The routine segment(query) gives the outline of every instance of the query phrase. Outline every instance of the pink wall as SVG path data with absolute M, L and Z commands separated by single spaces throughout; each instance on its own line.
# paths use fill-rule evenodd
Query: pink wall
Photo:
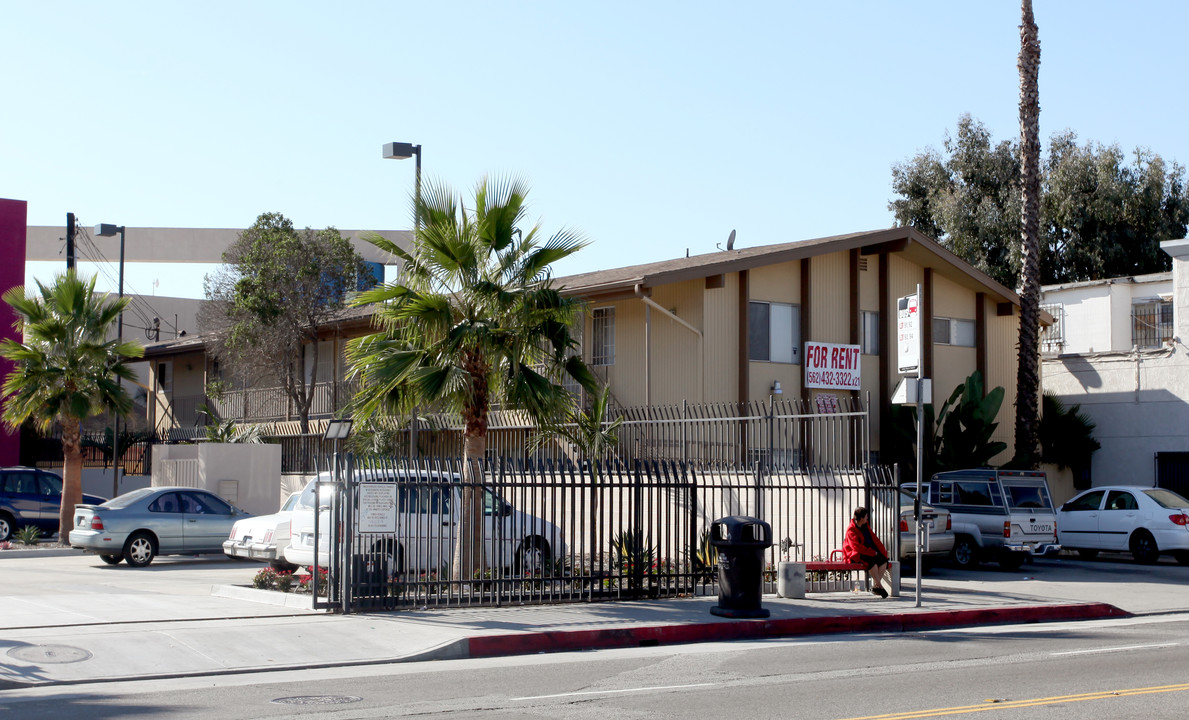
M 11 288 L 24 285 L 25 276 L 27 202 L 0 198 L 0 295 Z M 19 433 L 10 433 L 0 424 L 0 466 L 10 466 L 19 464 Z M 15 315 L 8 305 L 0 301 L 0 337 L 20 340 L 20 336 L 13 329 Z M 0 379 L 6 377 L 12 366 L 11 362 L 0 358 Z

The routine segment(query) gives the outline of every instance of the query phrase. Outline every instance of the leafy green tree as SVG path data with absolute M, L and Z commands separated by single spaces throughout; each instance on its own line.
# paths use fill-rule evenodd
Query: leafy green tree
M 360 295 L 353 304 L 379 303 L 373 316 L 378 332 L 350 341 L 346 353 L 361 387 L 355 399 L 355 414 L 360 418 L 427 407 L 460 413 L 464 423 L 464 457 L 467 476 L 453 571 L 455 579 L 473 578 L 483 562 L 483 499 L 474 465 L 485 457 L 489 410 L 494 402 L 524 410 L 539 421 L 560 416 L 573 401 L 560 382 L 567 374 L 592 391 L 597 381 L 574 352 L 579 345 L 570 331 L 582 304 L 564 296 L 551 285 L 551 264 L 576 252 L 586 244 L 577 233 L 565 229 L 544 240 L 538 225 L 524 231 L 526 185 L 518 179 L 483 180 L 477 184 L 472 209 L 468 210 L 445 183 L 427 182 L 415 204 L 420 224 L 410 253 L 375 234 L 366 238 L 381 249 L 396 255 L 402 262 L 402 279 Z
M 73 524 L 73 507 L 82 501 L 82 462 L 81 422 L 106 411 L 127 415 L 132 406 L 131 398 L 118 381 L 136 379 L 128 360 L 143 356 L 143 348 L 138 342 L 107 340 L 107 335 L 130 299 L 111 299 L 95 292 L 95 277 L 83 281 L 73 270 L 56 276 L 49 287 L 38 280 L 36 295 L 26 296 L 24 287 L 11 288 L 2 298 L 15 311 L 23 338 L 21 342 L 6 338 L 0 346 L 0 355 L 16 364 L 0 390 L 3 406 L 2 419 L 11 430 L 30 420 L 40 433 L 47 433 L 56 422 L 61 426 L 64 460 L 63 487 L 59 518 L 59 541 L 65 544 Z
M 1042 166 L 1040 224 L 1042 285 L 1168 271 L 1171 259 L 1158 248 L 1161 241 L 1184 237 L 1189 223 L 1189 196 L 1183 167 L 1143 148 L 1128 155 L 1117 146 L 1080 141 L 1072 130 L 1062 131 L 1051 136 Z M 889 204 L 897 224 L 919 229 L 1007 287 L 1017 288 L 1020 269 L 1020 167 L 1018 142 L 994 142 L 985 126 L 967 115 L 959 119 L 955 135 L 946 134 L 941 151 L 930 149 L 892 167 L 894 198 Z
M 316 356 L 307 363 L 307 354 L 316 352 L 320 331 L 344 309 L 346 299 L 367 275 L 363 259 L 337 230 L 297 230 L 289 220 L 279 213 L 264 213 L 223 254 L 224 265 L 204 281 L 206 298 L 200 318 L 204 328 L 213 331 L 212 354 L 230 367 L 232 374 L 250 379 L 250 369 L 280 385 L 296 409 L 302 433 L 309 433 L 309 414 L 318 379 Z
M 996 420 L 1006 392 L 999 386 L 984 394 L 982 374 L 976 371 L 955 388 L 937 413 L 933 404 L 924 404 L 925 444 L 923 455 L 924 469 L 923 476 L 926 480 L 938 472 L 985 466 L 997 455 L 1007 448 L 1006 443 L 991 439 L 998 426 Z M 916 457 L 916 406 L 897 405 L 892 408 L 892 443 L 887 455 L 890 461 L 902 465 L 902 477 L 915 479 Z
M 1034 468 L 1038 455 L 1037 425 L 1039 420 L 1040 369 L 1039 346 L 1040 318 L 1041 254 L 1040 227 L 1041 183 L 1038 78 L 1040 59 L 1040 45 L 1031 0 L 1021 0 L 1022 20 L 1020 27 L 1021 46 L 1018 63 L 1020 78 L 1019 116 L 1021 133 L 1021 175 L 1020 278 L 1018 289 L 1020 300 L 1020 317 L 1017 348 L 1017 385 L 1015 411 L 1015 456 Z

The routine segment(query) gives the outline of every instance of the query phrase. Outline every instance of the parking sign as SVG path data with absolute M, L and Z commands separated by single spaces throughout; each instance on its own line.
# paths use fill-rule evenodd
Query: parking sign
M 918 295 L 915 293 L 898 299 L 898 370 L 900 374 L 914 373 L 918 370 L 920 362 L 919 331 L 919 312 Z

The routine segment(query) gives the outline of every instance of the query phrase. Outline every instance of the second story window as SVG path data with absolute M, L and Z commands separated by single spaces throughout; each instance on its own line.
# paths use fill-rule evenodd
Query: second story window
M 975 321 L 940 317 L 935 317 L 932 323 L 934 344 L 967 347 L 975 347 Z
M 1173 307 L 1172 302 L 1158 299 L 1134 303 L 1132 309 L 1132 345 L 1138 348 L 1149 348 L 1158 347 L 1173 336 Z
M 749 302 L 748 332 L 749 360 L 782 363 L 800 364 L 800 307 L 794 305 L 770 302 L 753 302 Z
M 879 342 L 879 313 L 871 311 L 861 311 L 860 335 L 860 344 L 862 354 L 869 355 L 878 355 L 880 351 Z
M 591 365 L 613 365 L 615 361 L 615 307 L 606 307 L 604 308 L 597 308 L 592 311 Z

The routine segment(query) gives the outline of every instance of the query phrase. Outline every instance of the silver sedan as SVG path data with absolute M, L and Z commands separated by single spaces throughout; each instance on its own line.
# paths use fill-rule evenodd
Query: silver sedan
M 115 565 L 123 560 L 133 567 L 146 567 L 156 555 L 223 553 L 223 543 L 228 537 L 235 522 L 250 515 L 207 491 L 197 488 L 159 487 L 132 491 L 99 505 L 80 504 L 75 507 L 74 528 L 69 534 L 70 546 L 99 555 L 104 562 Z

